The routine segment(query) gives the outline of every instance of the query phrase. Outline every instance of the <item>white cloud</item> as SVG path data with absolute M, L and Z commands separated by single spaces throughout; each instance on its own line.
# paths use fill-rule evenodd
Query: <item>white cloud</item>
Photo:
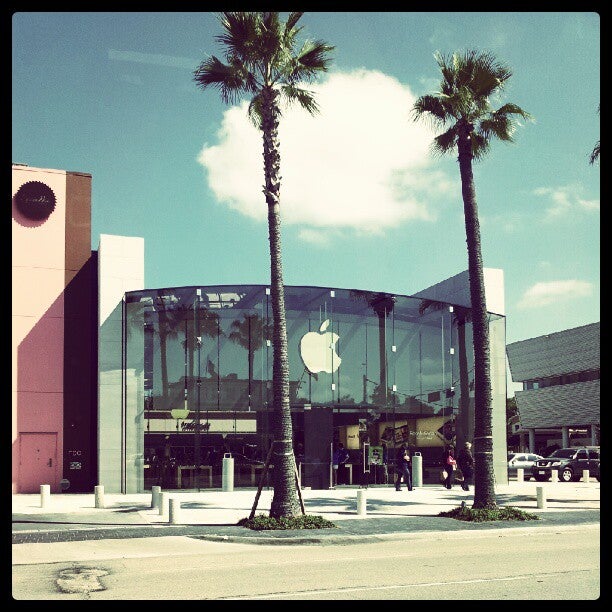
M 548 305 L 554 303 L 571 300 L 592 295 L 593 287 L 589 282 L 572 279 L 573 280 L 558 281 L 540 282 L 527 289 L 516 306 L 520 309 L 530 309 Z
M 436 161 L 427 154 L 434 135 L 425 123 L 412 121 L 411 110 L 416 97 L 409 88 L 393 78 L 377 71 L 358 70 L 348 73 L 330 73 L 323 83 L 310 87 L 315 93 L 321 112 L 313 117 L 296 105 L 284 110 L 279 127 L 281 190 L 281 212 L 284 224 L 301 224 L 301 238 L 314 242 L 315 233 L 330 228 L 376 233 L 409 221 L 431 221 L 436 219 L 436 198 L 451 193 L 455 199 L 460 192 L 455 177 L 450 178 L 438 169 L 430 169 Z M 220 202 L 252 218 L 263 221 L 268 217 L 262 187 L 264 181 L 261 133 L 248 121 L 246 100 L 239 106 L 230 107 L 224 114 L 216 145 L 205 145 L 197 158 L 206 170 L 209 185 Z
M 577 209 L 581 209 L 587 211 L 594 211 L 599 212 L 600 208 L 600 199 L 585 200 L 579 196 L 582 190 L 580 185 L 573 184 L 559 187 L 541 187 L 534 190 L 535 195 L 547 197 L 553 202 L 546 210 L 546 215 L 547 219 L 558 218 L 571 212 Z

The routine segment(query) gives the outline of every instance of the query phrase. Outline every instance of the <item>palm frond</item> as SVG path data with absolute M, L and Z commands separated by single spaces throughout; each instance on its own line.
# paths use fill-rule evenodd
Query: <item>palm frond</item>
M 440 96 L 427 94 L 420 97 L 415 101 L 411 111 L 414 121 L 422 119 L 429 120 L 435 126 L 444 125 L 449 117 L 445 105 Z
M 512 136 L 516 128 L 515 124 L 509 116 L 505 114 L 494 113 L 489 117 L 482 120 L 479 124 L 479 132 L 484 139 L 488 140 L 492 137 L 495 137 L 503 141 L 512 142 L 513 140 Z
M 248 116 L 253 125 L 260 130 L 263 120 L 262 105 L 263 99 L 261 93 L 257 93 L 251 100 L 249 104 L 248 111 Z
M 319 113 L 319 107 L 315 100 L 313 93 L 304 89 L 295 86 L 291 84 L 280 85 L 279 90 L 285 103 L 289 105 L 296 102 L 303 108 L 308 111 L 312 115 Z
M 494 114 L 504 114 L 508 115 L 512 114 L 519 115 L 526 120 L 533 120 L 533 116 L 529 113 L 525 111 L 517 105 L 512 103 L 506 103 L 499 108 Z
M 442 156 L 454 150 L 458 136 L 456 123 L 443 133 L 435 137 L 432 146 L 432 153 L 436 156 Z
M 252 54 L 253 47 L 257 40 L 258 34 L 260 17 L 257 13 L 251 12 L 222 12 L 218 18 L 223 29 L 223 33 L 215 37 L 216 39 L 225 49 L 227 59 L 234 57 L 241 61 L 247 60 Z
M 220 91 L 222 99 L 225 103 L 234 103 L 238 98 L 240 91 L 252 92 L 256 86 L 253 75 L 244 69 L 244 67 L 238 64 L 225 64 L 219 60 L 216 56 L 213 56 L 203 61 L 194 72 L 194 80 L 201 89 L 205 89 L 210 86 L 217 87 Z
M 598 161 L 600 157 L 600 141 L 597 141 L 597 142 L 594 148 L 589 157 L 589 162 L 592 166 L 596 161 Z
M 484 137 L 481 133 L 473 132 L 471 136 L 472 152 L 472 156 L 474 160 L 479 160 L 486 156 L 490 148 L 490 140 Z
M 294 77 L 311 79 L 315 75 L 320 72 L 325 71 L 329 68 L 332 60 L 329 54 L 336 48 L 320 40 L 314 41 L 306 41 L 296 56 L 296 67 L 292 75 Z

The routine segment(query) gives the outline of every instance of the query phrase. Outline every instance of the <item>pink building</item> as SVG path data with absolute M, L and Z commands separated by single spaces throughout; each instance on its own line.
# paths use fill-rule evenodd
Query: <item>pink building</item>
M 96 478 L 95 434 L 96 396 L 96 291 L 97 281 L 95 256 L 91 250 L 91 176 L 85 173 L 35 168 L 13 163 L 12 173 L 12 493 L 36 493 L 42 484 L 49 484 L 55 493 L 65 488 L 71 492 L 89 491 Z

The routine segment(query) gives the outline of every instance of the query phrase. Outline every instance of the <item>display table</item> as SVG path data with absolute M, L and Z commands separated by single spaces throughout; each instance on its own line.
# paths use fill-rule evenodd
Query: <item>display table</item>
M 195 464 L 190 466 L 177 466 L 177 488 L 180 489 L 182 488 L 182 475 L 183 471 L 190 471 L 192 472 L 196 470 Z M 201 465 L 200 470 L 209 472 L 208 473 L 209 487 L 212 489 L 213 485 L 212 466 L 208 465 Z

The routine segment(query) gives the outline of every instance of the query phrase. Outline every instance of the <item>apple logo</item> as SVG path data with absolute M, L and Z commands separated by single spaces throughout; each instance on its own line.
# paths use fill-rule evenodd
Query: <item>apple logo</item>
M 339 338 L 338 334 L 326 331 L 330 323 L 330 319 L 326 319 L 321 325 L 318 332 L 308 332 L 301 338 L 299 347 L 301 358 L 306 368 L 310 373 L 315 375 L 319 372 L 334 373 L 340 365 L 341 359 L 337 354 L 335 350 L 335 345 Z

